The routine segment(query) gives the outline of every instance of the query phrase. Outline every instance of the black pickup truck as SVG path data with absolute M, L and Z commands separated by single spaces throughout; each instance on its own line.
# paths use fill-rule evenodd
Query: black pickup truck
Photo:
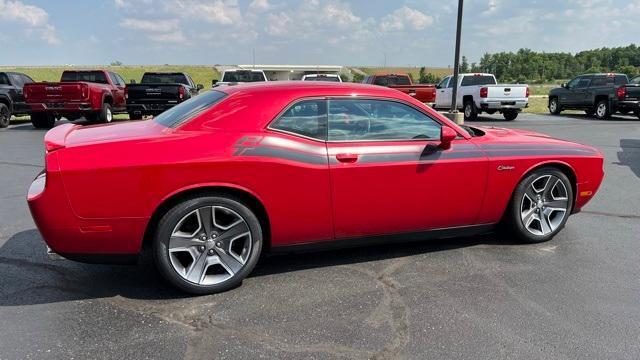
M 139 84 L 131 83 L 126 86 L 125 93 L 127 104 L 127 110 L 131 120 L 139 120 L 145 115 L 157 115 L 184 101 L 196 96 L 203 87 L 201 84 L 195 85 L 189 74 L 177 72 L 175 73 L 159 72 L 145 72 Z
M 627 75 L 614 73 L 601 73 L 599 74 L 587 74 L 578 76 L 559 88 L 552 89 L 549 93 L 548 107 L 551 114 L 558 114 L 565 109 L 584 110 L 587 115 L 593 115 L 599 119 L 607 119 L 612 114 L 618 112 L 624 114 L 633 112 L 640 117 L 640 85 L 636 79 L 629 83 Z
M 30 108 L 25 102 L 23 94 L 23 84 L 35 82 L 30 77 L 24 74 L 15 72 L 0 72 L 0 129 L 8 126 L 12 115 L 26 115 L 30 113 Z

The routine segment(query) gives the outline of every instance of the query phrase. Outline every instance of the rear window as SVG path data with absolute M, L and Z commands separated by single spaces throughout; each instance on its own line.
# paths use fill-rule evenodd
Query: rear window
M 411 85 L 411 82 L 408 76 L 402 76 L 390 75 L 388 76 L 379 76 L 375 77 L 374 84 L 377 85 L 384 86 L 407 85 Z
M 495 85 L 496 83 L 495 79 L 493 76 L 489 75 L 474 75 L 472 76 L 464 76 L 461 83 L 461 86 L 472 86 L 491 85 Z
M 207 110 L 227 96 L 227 94 L 223 92 L 212 90 L 190 99 L 162 113 L 153 119 L 154 121 L 168 127 L 175 127 L 189 120 L 203 111 Z
M 232 72 L 225 72 L 223 78 L 222 82 L 257 82 L 266 81 L 266 80 L 262 72 L 246 71 L 234 71 Z
M 177 83 L 180 84 L 184 84 L 188 85 L 189 83 L 185 75 L 183 74 L 151 74 L 147 73 L 142 76 L 141 83 L 152 83 L 173 84 Z
M 61 82 L 88 82 L 97 83 L 108 84 L 108 82 L 104 72 L 100 71 L 65 71 L 62 75 Z

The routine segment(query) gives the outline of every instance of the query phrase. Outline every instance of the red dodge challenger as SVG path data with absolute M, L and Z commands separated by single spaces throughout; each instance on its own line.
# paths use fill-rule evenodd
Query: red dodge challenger
M 500 225 L 521 241 L 532 243 L 549 240 L 563 228 L 570 214 L 578 212 L 594 195 L 603 180 L 603 157 L 598 149 L 527 131 L 456 125 L 418 101 L 396 90 L 371 85 L 312 82 L 282 82 L 223 87 L 197 96 L 148 121 L 91 126 L 61 125 L 45 134 L 46 168 L 32 183 L 27 198 L 34 219 L 50 250 L 69 259 L 88 262 L 106 262 L 136 259 L 146 248 L 151 250 L 160 273 L 179 289 L 196 294 L 215 293 L 236 286 L 252 271 L 262 252 L 302 248 L 343 246 L 480 234 Z

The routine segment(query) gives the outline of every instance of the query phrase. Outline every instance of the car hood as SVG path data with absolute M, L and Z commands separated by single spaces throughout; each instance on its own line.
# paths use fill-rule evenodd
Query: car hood
M 558 148 L 573 149 L 582 151 L 586 154 L 601 155 L 601 152 L 596 148 L 567 140 L 555 138 L 545 134 L 527 130 L 511 129 L 496 127 L 485 127 L 477 126 L 476 128 L 484 132 L 486 135 L 476 138 L 481 147 L 490 148 L 535 148 L 539 149 L 550 148 Z

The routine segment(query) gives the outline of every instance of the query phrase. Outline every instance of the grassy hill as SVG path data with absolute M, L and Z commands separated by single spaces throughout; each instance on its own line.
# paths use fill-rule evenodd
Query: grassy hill
M 144 72 L 152 71 L 183 72 L 189 73 L 196 84 L 201 84 L 208 88 L 212 79 L 219 79 L 220 75 L 212 66 L 188 65 L 141 65 L 119 66 L 81 66 L 67 67 L 63 66 L 49 67 L 0 67 L 0 71 L 15 71 L 24 73 L 30 76 L 36 81 L 59 81 L 63 70 L 84 69 L 107 69 L 121 75 L 127 83 L 132 79 L 139 83 Z
M 411 74 L 414 79 L 418 79 L 419 75 L 420 67 L 356 67 L 360 70 L 364 72 L 369 75 L 379 73 L 404 73 Z M 448 68 L 426 67 L 425 66 L 427 73 L 431 73 L 438 77 L 443 77 L 449 75 L 453 73 L 453 68 Z

